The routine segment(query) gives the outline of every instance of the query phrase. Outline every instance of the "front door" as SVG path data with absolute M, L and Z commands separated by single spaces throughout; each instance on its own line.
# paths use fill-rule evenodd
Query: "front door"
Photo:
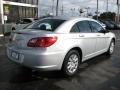
M 96 22 L 92 21 L 90 21 L 91 29 L 92 27 L 93 32 L 96 36 L 97 41 L 96 42 L 96 52 L 100 52 L 104 51 L 107 47 L 107 37 L 106 33 L 100 32 L 105 29 L 101 26 L 101 25 Z
M 81 21 L 78 23 L 77 24 L 78 27 L 80 31 L 79 37 L 80 41 L 83 41 L 79 44 L 83 43 L 82 44 L 83 47 L 81 48 L 85 49 L 82 51 L 84 51 L 83 55 L 84 53 L 84 58 L 87 59 L 91 57 L 95 52 L 96 43 L 97 39 L 95 34 L 93 33 L 92 32 L 91 28 L 88 21 L 84 20 L 86 21 Z

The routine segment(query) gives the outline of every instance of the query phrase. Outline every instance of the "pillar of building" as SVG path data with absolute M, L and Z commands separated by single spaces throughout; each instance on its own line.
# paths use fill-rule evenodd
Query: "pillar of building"
M 3 18 L 4 16 L 3 13 L 4 15 L 3 10 L 3 0 L 0 0 L 0 24 L 4 24 L 4 19 Z

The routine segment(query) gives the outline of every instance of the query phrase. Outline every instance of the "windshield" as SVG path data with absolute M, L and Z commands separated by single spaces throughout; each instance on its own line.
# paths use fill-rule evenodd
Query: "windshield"
M 45 19 L 40 21 L 39 21 L 28 26 L 27 29 L 33 29 L 42 30 L 49 31 L 53 31 L 62 24 L 65 20 L 53 19 Z

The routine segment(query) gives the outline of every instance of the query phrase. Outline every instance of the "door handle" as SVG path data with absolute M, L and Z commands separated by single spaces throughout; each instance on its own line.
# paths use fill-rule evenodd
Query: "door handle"
M 96 36 L 100 36 L 102 35 L 98 35 Z
M 84 37 L 84 35 L 79 35 L 79 37 Z

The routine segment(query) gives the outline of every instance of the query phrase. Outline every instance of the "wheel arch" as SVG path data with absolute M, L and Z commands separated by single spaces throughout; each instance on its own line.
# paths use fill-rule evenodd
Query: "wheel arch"
M 116 40 L 113 36 L 112 40 L 114 41 L 114 44 L 116 44 L 115 40 L 116 42 Z
M 74 47 L 70 49 L 69 49 L 65 55 L 64 59 L 63 58 L 63 62 L 64 64 L 64 60 L 66 56 L 71 50 L 77 50 L 80 56 L 80 62 L 82 62 L 83 55 L 82 50 L 80 47 Z
M 82 52 L 81 48 L 77 47 L 74 47 L 72 48 L 67 52 L 65 56 L 62 64 L 61 71 L 67 76 L 73 76 L 69 74 L 66 70 L 66 61 L 69 59 L 65 59 L 66 57 L 70 52 L 71 51 L 73 50 L 76 51 L 74 50 L 78 51 L 79 55 L 80 55 L 80 59 L 79 64 L 79 66 L 82 61 Z M 77 70 L 74 72 L 77 72 L 78 68 Z M 77 68 L 79 67 L 78 65 Z M 66 75 L 66 73 L 67 73 L 67 74 Z M 73 75 L 74 75 L 74 74 L 73 73 Z

